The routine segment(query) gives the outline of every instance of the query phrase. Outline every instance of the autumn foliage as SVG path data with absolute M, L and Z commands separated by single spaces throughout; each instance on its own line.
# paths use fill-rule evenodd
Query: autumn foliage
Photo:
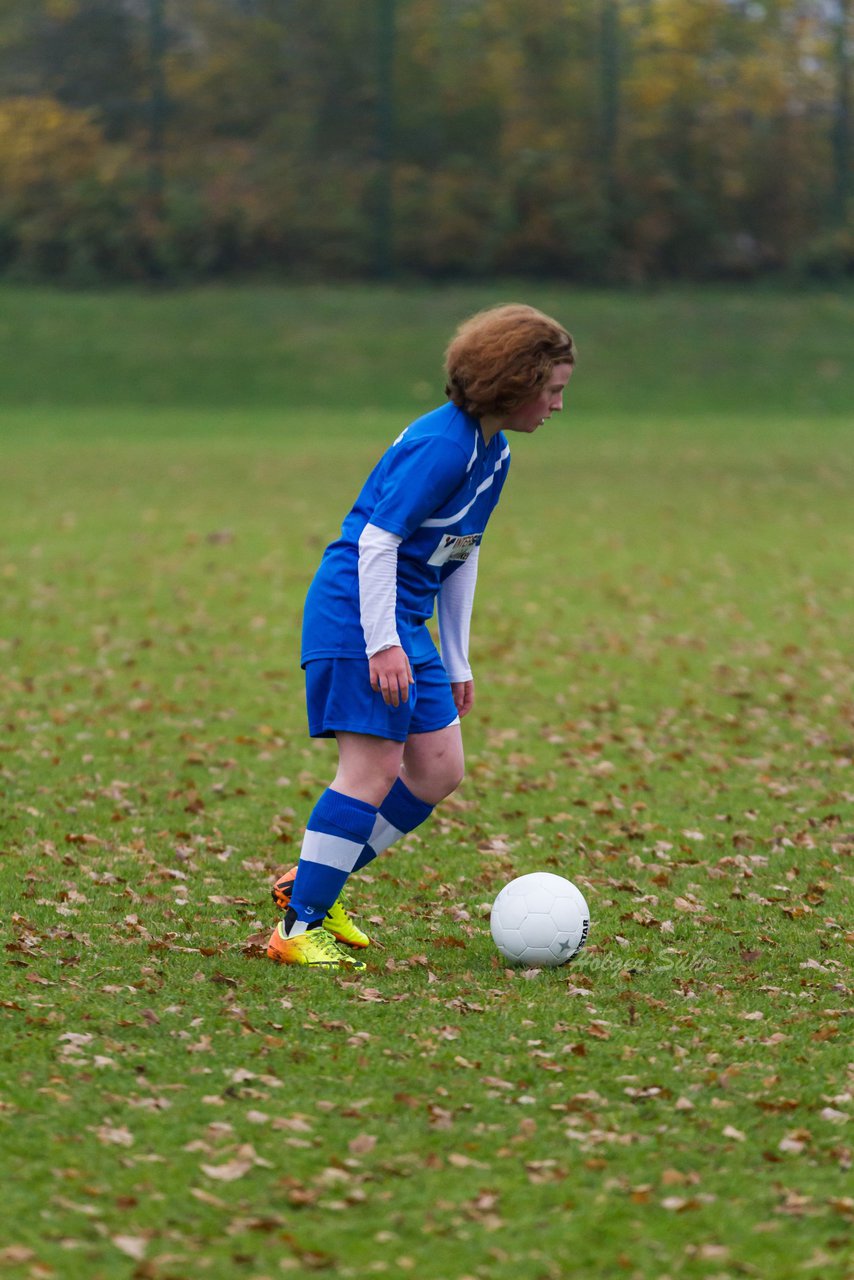
M 11 0 L 0 17 L 0 269 L 17 276 L 88 279 L 180 278 L 267 271 L 287 276 L 365 276 L 395 272 L 429 278 L 540 275 L 587 281 L 639 281 L 674 277 L 747 279 L 782 270 L 838 279 L 854 270 L 851 212 L 851 22 L 848 5 L 714 0 L 528 0 L 477 0 L 456 4 L 417 0 L 351 5 L 332 0 L 202 0 L 111 3 L 106 0 Z

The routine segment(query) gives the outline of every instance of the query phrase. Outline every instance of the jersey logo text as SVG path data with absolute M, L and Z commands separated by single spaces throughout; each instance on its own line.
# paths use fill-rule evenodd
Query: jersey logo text
M 481 542 L 482 532 L 468 535 L 443 535 L 433 553 L 427 562 L 430 566 L 440 566 L 451 561 L 466 561 L 474 549 Z

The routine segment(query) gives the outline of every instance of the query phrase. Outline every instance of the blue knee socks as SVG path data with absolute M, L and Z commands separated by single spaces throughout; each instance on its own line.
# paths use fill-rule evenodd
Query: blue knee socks
M 375 806 L 327 788 L 319 798 L 308 820 L 291 897 L 289 916 L 290 933 L 303 932 L 304 928 L 320 922 L 334 903 L 349 875 L 356 865 L 375 826 L 378 811 Z
M 423 823 L 432 813 L 433 807 L 415 796 L 398 777 L 380 806 L 370 834 L 353 868 L 358 871 L 403 835 L 408 833 Z
M 413 830 L 431 815 L 433 807 L 415 796 L 401 780 L 397 779 L 378 810 L 370 804 L 330 789 L 321 794 L 308 820 L 286 920 L 289 935 L 293 935 L 319 924 L 338 897 L 351 871 L 361 869 L 403 835 Z

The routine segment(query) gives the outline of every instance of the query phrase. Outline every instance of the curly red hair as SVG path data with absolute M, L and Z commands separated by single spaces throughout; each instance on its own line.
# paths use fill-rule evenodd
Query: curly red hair
M 503 416 L 536 396 L 546 383 L 555 365 L 559 363 L 575 364 L 576 350 L 573 338 L 559 322 L 533 307 L 523 304 L 503 304 L 476 313 L 460 325 L 445 353 L 446 394 L 460 408 L 478 418 L 490 415 Z

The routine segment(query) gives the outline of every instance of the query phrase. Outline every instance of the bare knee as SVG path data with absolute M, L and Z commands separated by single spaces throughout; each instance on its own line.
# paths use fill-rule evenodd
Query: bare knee
M 460 759 L 443 777 L 443 793 L 441 797 L 443 799 L 450 795 L 459 788 L 464 779 L 465 773 L 464 761 Z
M 374 769 L 367 771 L 349 769 L 343 770 L 339 769 L 331 784 L 332 789 L 346 795 L 361 799 L 378 808 L 399 775 L 399 770 L 389 769 Z
M 464 758 L 461 752 L 451 751 L 441 751 L 430 755 L 420 754 L 413 759 L 409 756 L 404 757 L 404 779 L 410 790 L 426 803 L 434 805 L 451 795 L 461 784 L 465 775 Z
M 331 784 L 333 789 L 365 801 L 378 807 L 393 785 L 399 774 L 403 749 L 402 744 L 350 734 L 338 734 L 339 760 L 337 773 Z

